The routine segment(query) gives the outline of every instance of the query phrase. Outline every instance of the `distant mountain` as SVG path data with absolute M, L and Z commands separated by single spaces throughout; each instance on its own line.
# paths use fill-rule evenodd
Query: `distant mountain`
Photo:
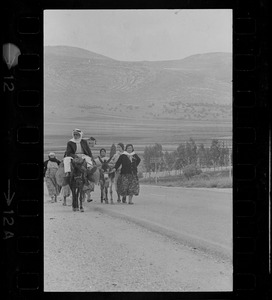
M 155 62 L 158 67 L 170 69 L 175 70 L 190 70 L 199 72 L 203 72 L 219 79 L 226 81 L 226 82 L 231 81 L 232 75 L 232 53 L 227 53 L 218 52 L 214 53 L 196 54 L 180 60 L 175 60 Z
M 115 60 L 105 56 L 79 48 L 64 46 L 51 46 L 44 49 L 44 102 L 45 120 L 57 117 L 77 117 L 86 118 L 93 115 L 123 116 L 140 119 L 153 119 L 168 118 L 206 120 L 210 119 L 231 120 L 232 82 L 232 58 L 230 53 L 211 53 L 195 55 L 180 60 L 158 61 L 127 62 Z
M 113 59 L 81 48 L 76 47 L 64 46 L 46 46 L 45 49 L 45 54 L 48 55 L 54 55 L 66 57 L 80 58 L 93 59 L 100 59 L 113 60 Z

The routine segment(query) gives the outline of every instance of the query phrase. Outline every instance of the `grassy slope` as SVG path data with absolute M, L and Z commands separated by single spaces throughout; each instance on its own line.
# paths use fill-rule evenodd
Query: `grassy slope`
M 113 142 L 134 143 L 137 152 L 142 153 L 145 146 L 157 143 L 164 145 L 164 150 L 170 151 L 175 150 L 179 143 L 187 141 L 191 137 L 199 143 L 209 144 L 212 138 L 231 137 L 231 85 L 230 81 L 231 73 L 230 63 L 232 58 L 227 54 L 208 54 L 190 57 L 184 60 L 161 62 L 119 62 L 89 51 L 68 47 L 50 47 L 45 49 L 44 112 L 44 144 L 45 156 L 50 151 L 55 151 L 61 159 L 67 142 L 71 137 L 72 128 L 81 128 L 87 137 L 92 136 L 97 137 L 98 143 L 95 154 L 103 145 L 108 151 Z
M 79 119 L 85 119 L 94 113 L 98 115 L 103 114 L 110 116 L 126 116 L 139 119 L 155 119 L 203 120 L 230 120 L 231 116 L 231 59 L 227 53 L 215 54 L 207 54 L 176 61 L 158 62 L 124 62 L 108 59 L 93 53 L 82 52 L 78 49 L 61 49 L 64 54 L 60 53 L 60 49 L 53 49 L 45 49 L 45 78 L 44 82 L 45 100 L 45 120 L 56 118 L 75 117 Z
M 232 179 L 229 175 L 229 171 L 214 171 L 216 172 L 209 171 L 211 172 L 204 172 L 201 174 L 207 174 L 206 179 L 200 176 L 196 176 L 188 180 L 182 175 L 163 177 L 158 179 L 157 185 L 163 186 L 174 187 L 186 187 L 209 188 L 232 188 Z M 154 178 L 150 179 L 143 179 L 139 179 L 141 184 L 154 184 Z

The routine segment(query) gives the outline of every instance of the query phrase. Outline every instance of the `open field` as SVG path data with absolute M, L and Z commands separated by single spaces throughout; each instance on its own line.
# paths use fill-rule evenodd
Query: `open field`
M 158 186 L 175 187 L 186 187 L 190 188 L 194 187 L 199 188 L 232 188 L 232 181 L 233 183 L 232 177 L 229 176 L 229 170 L 225 170 L 221 171 L 210 171 L 204 172 L 199 175 L 194 176 L 188 180 L 183 174 L 179 175 L 174 175 L 166 176 L 158 178 L 157 183 Z M 140 180 L 141 184 L 154 184 L 156 178 L 141 178 Z
M 97 144 L 92 153 L 96 156 L 100 148 L 104 147 L 108 151 L 113 143 L 123 142 L 124 144 L 132 143 L 140 156 L 143 152 L 146 145 L 163 144 L 163 151 L 174 151 L 179 144 L 193 138 L 197 144 L 202 143 L 206 146 L 210 145 L 212 139 L 226 139 L 231 140 L 232 134 L 231 108 L 232 102 L 232 57 L 230 53 L 210 53 L 194 55 L 184 59 L 170 61 L 140 62 L 127 62 L 119 61 L 79 48 L 64 46 L 45 47 L 44 55 L 44 154 L 45 159 L 49 151 L 57 152 L 58 158 L 62 158 L 68 141 L 74 128 L 80 128 L 84 133 L 85 138 L 92 136 L 97 139 Z
M 52 151 L 56 152 L 59 158 L 62 158 L 68 141 L 72 136 L 72 131 L 75 127 L 83 130 L 85 139 L 93 135 L 97 140 L 97 145 L 93 151 L 94 155 L 98 155 L 99 148 L 104 147 L 108 151 L 113 143 L 121 142 L 134 144 L 136 150 L 138 154 L 142 155 L 145 146 L 159 143 L 163 145 L 163 151 L 174 151 L 181 142 L 187 142 L 191 136 L 195 140 L 197 144 L 202 143 L 205 145 L 210 145 L 212 139 L 216 138 L 230 140 L 232 134 L 231 130 L 232 126 L 230 122 L 194 121 L 169 119 L 167 120 L 144 120 L 110 117 L 101 118 L 101 116 L 91 115 L 89 119 L 81 120 L 71 118 L 59 120 L 45 120 L 44 129 L 44 152 L 46 157 L 48 152 Z
M 145 147 L 157 143 L 163 145 L 163 151 L 174 151 L 179 144 L 193 138 L 197 145 L 201 143 L 209 147 L 212 139 L 232 140 L 232 57 L 230 53 L 210 53 L 194 55 L 184 59 L 170 61 L 138 62 L 128 62 L 118 61 L 93 52 L 78 48 L 65 46 L 45 47 L 44 55 L 44 156 L 46 160 L 48 152 L 55 151 L 59 159 L 62 158 L 68 141 L 74 128 L 80 128 L 84 133 L 85 138 L 92 136 L 97 139 L 97 144 L 93 151 L 94 156 L 98 155 L 101 147 L 109 151 L 112 144 L 120 142 L 133 144 L 137 153 L 142 156 Z

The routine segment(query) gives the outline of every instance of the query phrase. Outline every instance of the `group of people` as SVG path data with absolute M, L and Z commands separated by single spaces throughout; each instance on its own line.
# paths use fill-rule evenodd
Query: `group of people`
M 133 204 L 132 199 L 134 195 L 139 195 L 139 187 L 138 172 L 137 168 L 141 160 L 139 156 L 135 152 L 134 148 L 132 144 L 127 144 L 126 146 L 122 143 L 117 143 L 117 150 L 109 162 L 109 164 L 112 168 L 112 172 L 115 172 L 115 187 L 116 191 L 122 198 L 122 202 L 126 204 L 126 197 L 128 197 L 128 203 Z M 102 165 L 102 162 L 109 159 L 104 148 L 100 149 L 100 156 L 96 158 L 93 157 L 91 149 L 96 145 L 96 138 L 91 137 L 88 139 L 83 139 L 83 132 L 79 129 L 74 129 L 72 133 L 72 139 L 68 141 L 63 160 L 65 177 L 69 177 L 71 172 L 71 160 L 77 157 L 80 157 L 86 161 L 88 168 L 92 169 L 95 165 L 98 167 Z M 58 169 L 60 162 L 56 157 L 55 153 L 49 152 L 48 159 L 44 163 L 44 175 L 50 197 L 52 202 L 55 202 L 60 192 L 60 189 L 56 182 L 55 175 Z

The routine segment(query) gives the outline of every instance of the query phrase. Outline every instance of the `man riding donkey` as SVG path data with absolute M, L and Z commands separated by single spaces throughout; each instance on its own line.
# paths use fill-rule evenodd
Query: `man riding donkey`
M 84 184 L 87 188 L 87 190 L 90 185 L 90 183 L 87 178 L 87 171 L 95 169 L 94 168 L 95 163 L 94 161 L 92 153 L 87 141 L 83 139 L 83 132 L 79 129 L 74 129 L 72 133 L 73 138 L 67 143 L 67 145 L 64 160 L 63 158 L 65 177 L 68 181 L 69 180 L 71 172 L 71 160 L 76 159 L 81 159 L 85 160 L 85 162 L 82 167 L 82 169 L 84 173 Z

